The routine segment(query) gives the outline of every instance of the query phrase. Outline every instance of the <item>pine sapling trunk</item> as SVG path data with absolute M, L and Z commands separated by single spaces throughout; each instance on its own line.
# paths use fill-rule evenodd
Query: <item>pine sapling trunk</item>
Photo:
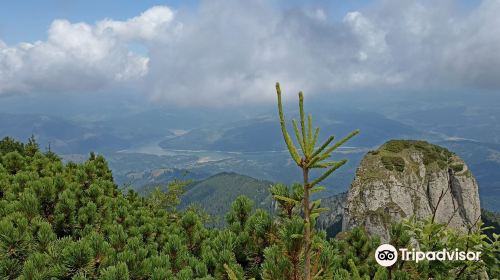
M 332 136 L 328 137 L 322 145 L 316 148 L 316 144 L 319 136 L 319 128 L 313 129 L 312 121 L 312 117 L 309 113 L 306 120 L 303 103 L 303 93 L 299 91 L 299 105 L 300 119 L 298 124 L 296 120 L 292 120 L 292 123 L 297 141 L 300 146 L 301 156 L 288 132 L 282 107 L 281 92 L 279 84 L 277 82 L 276 87 L 278 102 L 278 110 L 281 129 L 285 143 L 292 158 L 299 168 L 301 168 L 303 173 L 303 209 L 304 231 L 302 237 L 303 241 L 302 245 L 304 257 L 304 280 L 311 280 L 311 254 L 313 227 L 315 220 L 319 214 L 328 210 L 320 207 L 320 201 L 310 201 L 310 193 L 321 191 L 324 188 L 317 185 L 324 180 L 336 170 L 346 163 L 346 160 L 336 161 L 327 161 L 331 156 L 332 152 L 358 133 L 358 130 L 352 131 L 349 135 L 332 145 L 330 145 L 335 138 Z M 309 179 L 309 172 L 312 168 L 323 169 L 327 169 L 322 175 L 310 182 Z M 274 198 L 288 202 L 295 200 L 275 194 Z M 317 275 L 320 276 L 321 268 Z
M 311 258 L 310 254 L 311 246 L 311 230 L 310 211 L 309 194 L 310 196 L 309 179 L 309 170 L 306 164 L 304 164 L 303 168 L 304 192 L 303 204 L 304 216 L 304 223 L 305 227 L 304 232 L 304 253 L 305 257 L 304 274 L 306 280 L 311 280 Z

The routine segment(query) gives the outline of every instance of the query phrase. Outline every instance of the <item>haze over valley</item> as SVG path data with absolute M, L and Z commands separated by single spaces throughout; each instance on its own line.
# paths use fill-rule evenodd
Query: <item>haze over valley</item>
M 88 158 L 89 152 L 93 151 L 106 156 L 118 184 L 136 189 L 153 184 L 162 184 L 177 178 L 200 180 L 222 172 L 232 172 L 274 182 L 292 183 L 301 180 L 283 143 L 278 121 L 273 105 L 230 108 L 223 110 L 205 108 L 188 110 L 165 106 L 156 107 L 145 103 L 141 110 L 134 110 L 124 106 L 114 108 L 115 112 L 103 110 L 107 115 L 79 112 L 77 108 L 67 108 L 67 112 L 51 114 L 50 107 L 19 105 L 23 110 L 35 113 L 20 113 L 10 107 L 1 105 L 0 122 L 0 137 L 11 136 L 23 141 L 34 134 L 43 149 L 49 148 L 62 155 L 66 161 L 80 162 Z M 338 138 L 344 136 L 353 128 L 360 128 L 361 134 L 350 142 L 348 146 L 341 148 L 335 156 L 348 159 L 348 164 L 325 183 L 328 195 L 346 191 L 351 183 L 355 170 L 364 154 L 390 139 L 423 139 L 447 147 L 465 160 L 477 178 L 483 206 L 498 211 L 498 204 L 494 202 L 500 197 L 500 175 L 497 171 L 500 166 L 500 141 L 497 137 L 499 110 L 491 102 L 487 104 L 481 99 L 450 104 L 431 96 L 412 97 L 403 93 L 381 101 L 372 100 L 371 106 L 366 106 L 367 101 L 346 102 L 341 94 L 339 100 L 320 104 L 318 98 L 311 98 L 305 107 L 315 112 L 316 120 L 322 128 L 321 135 L 334 134 Z M 297 117 L 298 112 L 291 110 L 290 117 Z M 103 109 L 110 105 L 104 102 L 99 104 Z M 17 97 L 10 97 L 13 104 Z M 85 113 L 89 118 L 81 118 Z

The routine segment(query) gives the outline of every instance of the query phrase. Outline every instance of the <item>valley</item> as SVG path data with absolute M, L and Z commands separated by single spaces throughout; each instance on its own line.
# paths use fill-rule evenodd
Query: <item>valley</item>
M 201 180 L 222 172 L 232 172 L 272 182 L 282 182 L 288 184 L 299 181 L 300 177 L 283 144 L 276 116 L 263 109 L 254 113 L 242 113 L 228 117 L 232 113 L 203 111 L 195 116 L 178 111 L 170 112 L 154 109 L 149 111 L 110 116 L 95 120 L 82 121 L 80 117 L 59 117 L 46 114 L 24 114 L 0 113 L 0 137 L 10 135 L 19 140 L 24 140 L 34 134 L 42 149 L 50 149 L 62 155 L 65 161 L 81 162 L 86 160 L 90 151 L 105 155 L 117 184 L 123 188 L 139 189 L 145 186 L 165 183 L 173 179 Z M 394 111 L 394 107 L 380 106 L 379 113 L 339 105 L 311 104 L 317 111 L 317 121 L 323 130 L 320 135 L 320 142 L 324 140 L 321 135 L 333 134 L 340 138 L 354 128 L 360 128 L 361 134 L 335 153 L 334 158 L 346 158 L 349 162 L 325 182 L 326 192 L 322 195 L 329 196 L 348 190 L 358 165 L 364 155 L 389 139 L 423 139 L 448 148 L 466 161 L 478 180 L 481 200 L 486 208 L 499 212 L 500 186 L 500 144 L 487 141 L 496 141 L 483 126 L 477 125 L 477 121 L 482 121 L 492 128 L 494 120 L 483 114 L 495 114 L 496 110 L 474 111 L 462 111 L 462 107 L 428 108 L 416 106 L 411 113 Z M 476 140 L 465 140 L 474 131 Z M 299 112 L 291 110 L 291 116 L 295 118 Z

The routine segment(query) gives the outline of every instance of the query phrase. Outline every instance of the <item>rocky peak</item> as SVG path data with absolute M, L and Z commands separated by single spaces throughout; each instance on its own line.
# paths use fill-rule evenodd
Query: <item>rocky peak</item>
M 369 152 L 362 160 L 347 196 L 346 204 L 344 209 L 343 230 L 348 230 L 356 226 L 363 226 L 370 234 L 380 236 L 383 241 L 389 238 L 388 230 L 391 221 L 414 215 L 421 218 L 435 215 L 435 222 L 445 223 L 454 228 L 465 231 L 480 219 L 480 205 L 477 183 L 464 161 L 456 155 L 444 148 L 422 141 L 400 140 L 391 140 L 382 145 L 378 150 Z

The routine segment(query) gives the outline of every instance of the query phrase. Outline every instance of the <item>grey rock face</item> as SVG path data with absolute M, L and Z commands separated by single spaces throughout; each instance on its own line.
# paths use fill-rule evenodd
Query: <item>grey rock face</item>
M 435 221 L 439 223 L 445 223 L 458 230 L 465 231 L 480 219 L 480 206 L 477 182 L 462 159 L 445 149 L 422 141 L 399 141 L 393 140 L 384 144 L 376 151 L 370 152 L 365 156 L 357 170 L 355 178 L 347 195 L 342 226 L 343 230 L 348 230 L 356 226 L 362 226 L 372 235 L 378 235 L 383 242 L 389 239 L 389 229 L 391 221 L 414 215 L 420 218 L 434 217 Z
M 325 207 L 329 209 L 329 211 L 321 214 L 317 220 L 317 224 L 319 228 L 326 230 L 329 236 L 334 236 L 342 230 L 343 217 L 344 213 L 345 203 L 347 199 L 347 192 L 343 192 L 326 198 L 321 199 L 321 207 Z

